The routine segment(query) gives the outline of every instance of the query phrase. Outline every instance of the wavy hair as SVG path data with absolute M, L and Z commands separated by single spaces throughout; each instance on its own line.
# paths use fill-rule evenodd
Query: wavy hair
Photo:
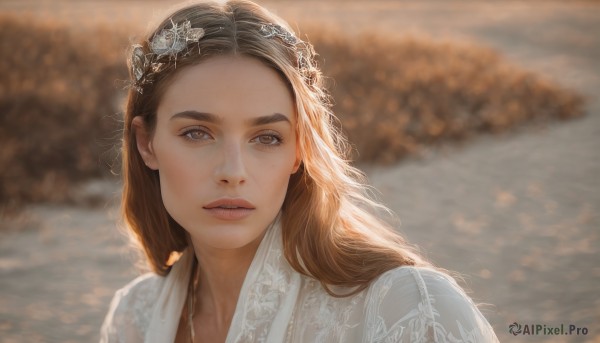
M 134 116 L 143 116 L 145 125 L 151 134 L 155 130 L 157 108 L 163 93 L 176 73 L 213 56 L 229 54 L 248 56 L 259 60 L 276 71 L 286 81 L 296 104 L 296 133 L 302 162 L 297 172 L 291 175 L 282 210 L 282 234 L 285 258 L 294 269 L 319 281 L 328 293 L 334 296 L 347 296 L 364 290 L 376 277 L 393 268 L 405 265 L 430 265 L 377 214 L 382 210 L 391 213 L 385 206 L 374 200 L 361 172 L 349 163 L 350 146 L 338 127 L 338 121 L 332 112 L 330 99 L 324 85 L 324 79 L 316 63 L 313 47 L 307 41 L 292 45 L 279 38 L 268 38 L 259 32 L 262 24 L 275 24 L 293 32 L 285 22 L 261 7 L 249 1 L 236 0 L 223 3 L 201 3 L 190 5 L 175 12 L 161 23 L 141 44 L 145 51 L 150 52 L 148 41 L 163 29 L 171 28 L 173 24 L 189 20 L 192 27 L 205 29 L 206 35 L 175 60 L 165 60 L 163 68 L 152 75 L 152 81 L 130 90 L 125 114 L 122 153 L 123 182 L 122 211 L 124 220 L 144 252 L 153 271 L 164 276 L 170 271 L 170 256 L 185 249 L 188 245 L 187 233 L 167 212 L 161 200 L 158 172 L 146 167 L 137 149 L 132 123 Z M 332 286 L 348 287 L 350 291 L 343 294 L 334 293 Z

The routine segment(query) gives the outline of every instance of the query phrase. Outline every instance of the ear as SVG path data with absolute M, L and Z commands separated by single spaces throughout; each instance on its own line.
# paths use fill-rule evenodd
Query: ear
M 296 160 L 291 174 L 295 174 L 297 172 L 302 161 L 300 154 L 300 153 L 299 149 L 296 149 Z
M 141 156 L 145 163 L 149 168 L 154 170 L 158 170 L 158 162 L 152 146 L 151 134 L 148 131 L 144 122 L 143 118 L 140 116 L 135 116 L 132 121 L 132 127 L 135 135 L 137 148 Z

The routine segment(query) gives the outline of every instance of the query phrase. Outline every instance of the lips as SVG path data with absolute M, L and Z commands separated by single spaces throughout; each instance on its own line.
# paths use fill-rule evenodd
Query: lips
M 255 207 L 249 202 L 244 199 L 238 198 L 223 198 L 210 203 L 203 207 L 206 210 L 213 216 L 218 219 L 223 220 L 230 221 L 241 220 L 247 217 L 254 211 Z
M 240 198 L 221 198 L 206 205 L 202 208 L 209 209 L 217 208 L 238 209 L 254 209 L 255 207 L 251 203 L 244 199 Z

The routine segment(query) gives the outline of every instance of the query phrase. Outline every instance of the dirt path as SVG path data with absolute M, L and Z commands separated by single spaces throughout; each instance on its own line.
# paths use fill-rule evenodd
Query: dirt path
M 599 246 L 600 176 L 600 66 L 600 6 L 591 2 L 480 2 L 438 1 L 398 3 L 390 1 L 363 3 L 346 1 L 340 4 L 314 2 L 309 5 L 286 2 L 272 4 L 279 14 L 290 21 L 325 20 L 354 32 L 366 28 L 379 30 L 384 34 L 397 34 L 408 31 L 445 38 L 473 40 L 498 49 L 514 62 L 542 73 L 564 85 L 577 89 L 589 96 L 588 116 L 575 121 L 553 124 L 543 128 L 527 128 L 499 137 L 481 137 L 464 145 L 429 151 L 421 160 L 411 160 L 390 168 L 365 168 L 372 182 L 382 193 L 382 199 L 402 220 L 401 231 L 439 265 L 464 274 L 476 300 L 494 305 L 484 307 L 484 312 L 503 342 L 600 342 L 600 250 Z M 96 342 L 99 327 L 113 292 L 136 274 L 125 242 L 116 227 L 116 207 L 113 202 L 105 207 L 91 209 L 60 206 L 40 206 L 28 208 L 19 219 L 0 218 L 0 342 Z M 165 3 L 146 3 L 142 9 L 138 2 L 95 3 L 94 17 L 87 16 L 90 4 L 40 1 L 35 7 L 38 15 L 97 20 L 152 17 L 152 13 L 166 7 Z M 525 324 L 574 325 L 589 328 L 588 336 L 510 336 L 507 325 L 514 322 Z M 86 192 L 110 199 L 118 192 L 118 185 L 91 183 Z M 23 2 L 3 2 L 1 11 L 28 11 L 33 5 Z

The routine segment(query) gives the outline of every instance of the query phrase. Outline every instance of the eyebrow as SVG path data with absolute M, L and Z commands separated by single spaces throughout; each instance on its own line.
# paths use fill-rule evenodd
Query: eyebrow
M 194 111 L 185 111 L 174 114 L 169 120 L 173 120 L 179 118 L 186 118 L 218 124 L 222 123 L 222 119 L 217 116 L 213 114 L 209 113 Z M 290 120 L 284 115 L 280 113 L 272 113 L 274 114 L 262 116 L 250 119 L 246 121 L 250 126 L 259 126 L 279 122 L 287 122 L 291 124 Z

